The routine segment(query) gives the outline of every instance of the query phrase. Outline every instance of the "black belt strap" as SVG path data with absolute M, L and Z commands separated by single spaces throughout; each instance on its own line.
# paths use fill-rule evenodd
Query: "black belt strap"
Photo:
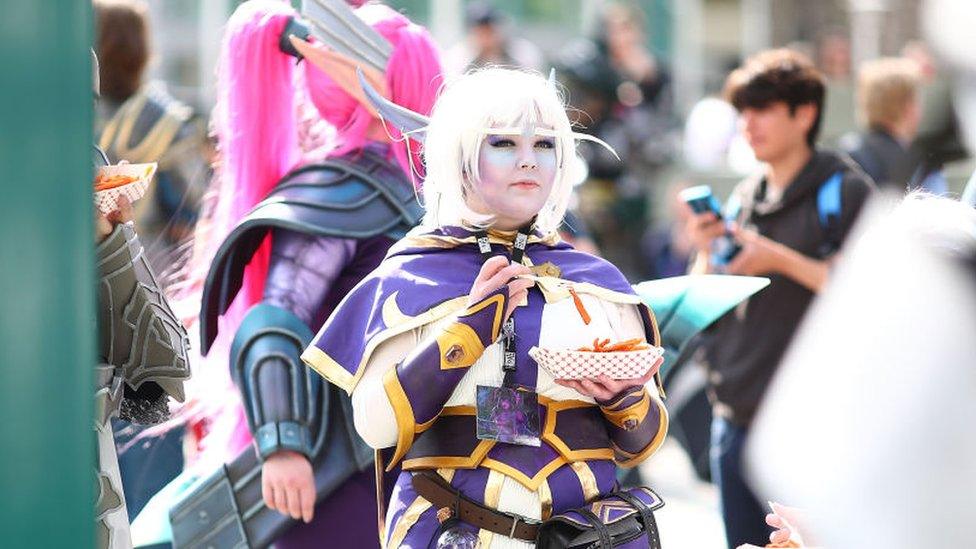
M 649 543 L 649 549 L 661 549 L 661 545 L 656 521 L 651 510 L 641 501 L 635 496 L 627 492 L 619 491 L 612 494 L 628 503 L 638 511 L 645 529 Z

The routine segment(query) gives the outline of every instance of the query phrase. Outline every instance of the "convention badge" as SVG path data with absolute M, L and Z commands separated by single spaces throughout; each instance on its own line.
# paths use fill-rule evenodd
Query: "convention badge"
M 477 390 L 476 422 L 477 430 L 477 438 L 481 440 L 493 440 L 505 443 L 540 447 L 540 419 L 538 397 L 537 393 L 530 391 L 521 391 L 507 387 L 495 387 L 478 385 Z

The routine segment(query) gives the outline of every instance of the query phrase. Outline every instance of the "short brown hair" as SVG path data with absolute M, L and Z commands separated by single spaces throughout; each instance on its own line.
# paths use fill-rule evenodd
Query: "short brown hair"
M 790 49 L 776 49 L 761 52 L 749 58 L 744 64 L 729 75 L 725 83 L 724 96 L 739 112 L 747 108 L 763 109 L 777 102 L 785 102 L 792 115 L 800 105 L 813 104 L 817 109 L 817 114 L 814 122 L 807 134 L 807 143 L 812 147 L 815 143 L 821 124 L 825 92 L 825 80 L 807 56 Z
M 860 122 L 872 129 L 878 129 L 899 122 L 909 104 L 916 96 L 920 80 L 920 70 L 916 63 L 906 58 L 882 58 L 864 62 L 859 69 L 858 78 L 858 110 Z
M 93 4 L 96 24 L 96 47 L 99 60 L 100 94 L 115 101 L 124 101 L 136 92 L 141 85 L 143 73 L 148 62 L 150 53 L 147 8 L 143 2 L 136 0 L 94 0 Z

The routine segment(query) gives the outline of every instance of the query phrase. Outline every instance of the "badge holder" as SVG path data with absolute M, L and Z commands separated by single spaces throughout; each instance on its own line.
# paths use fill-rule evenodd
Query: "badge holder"
M 476 435 L 479 440 L 491 440 L 504 443 L 539 447 L 541 443 L 540 435 L 541 429 L 538 394 L 534 391 L 520 389 L 515 382 L 515 374 L 517 370 L 517 361 L 514 318 L 509 318 L 503 326 L 504 347 L 503 360 L 504 381 L 501 387 L 478 385 L 476 397 Z M 527 231 L 523 229 L 519 231 L 513 246 L 513 261 L 521 262 L 527 242 Z M 479 249 L 486 260 L 491 254 L 486 234 L 481 233 L 478 239 Z

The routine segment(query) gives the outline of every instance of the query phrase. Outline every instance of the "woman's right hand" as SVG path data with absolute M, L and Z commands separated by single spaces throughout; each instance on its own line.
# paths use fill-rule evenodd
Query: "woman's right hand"
M 804 512 L 800 509 L 786 506 L 773 502 L 768 502 L 773 512 L 766 515 L 766 523 L 776 529 L 770 536 L 771 545 L 777 547 L 807 547 L 810 535 L 806 530 L 808 520 Z
M 294 451 L 282 450 L 269 455 L 262 466 L 262 496 L 267 507 L 308 524 L 313 518 L 316 496 L 313 469 L 307 457 Z
M 526 266 L 519 264 L 510 264 L 508 258 L 501 256 L 495 256 L 485 261 L 469 292 L 468 306 L 474 305 L 482 300 L 489 294 L 507 284 L 509 300 L 503 321 L 508 319 L 516 306 L 524 300 L 527 296 L 528 289 L 534 285 L 534 281 L 525 279 L 512 279 L 518 275 L 531 274 L 531 270 Z

